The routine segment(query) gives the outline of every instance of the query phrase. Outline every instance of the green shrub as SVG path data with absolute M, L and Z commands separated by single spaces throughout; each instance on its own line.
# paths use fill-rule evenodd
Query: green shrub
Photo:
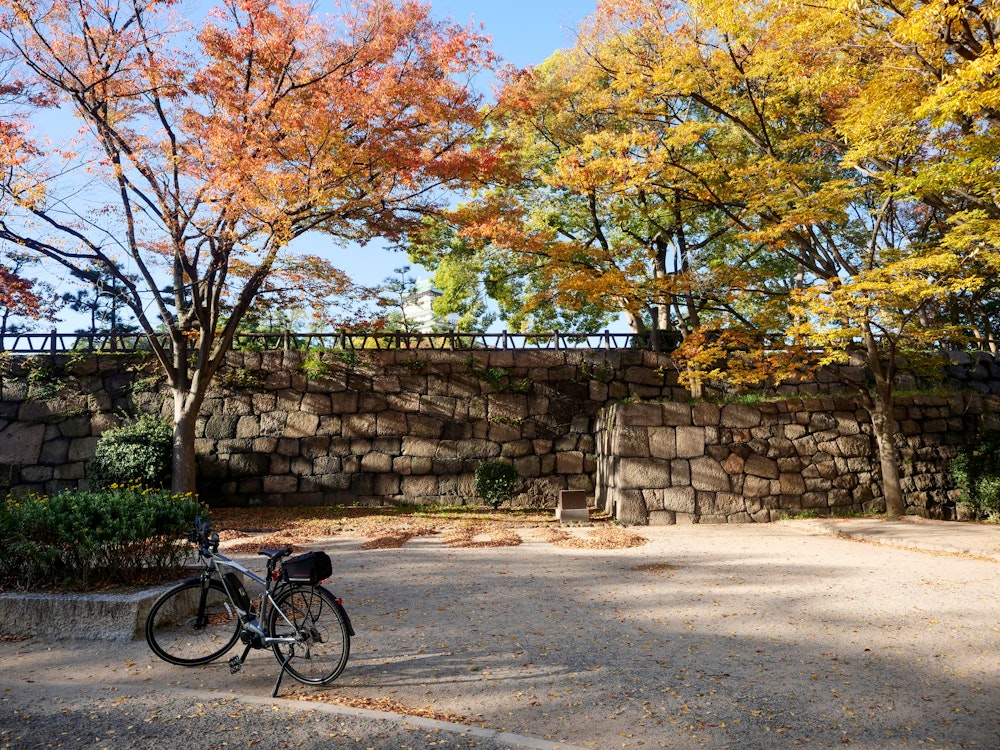
M 5 586 L 32 588 L 67 587 L 75 588 L 119 584 L 137 584 L 160 580 L 177 572 L 190 551 L 190 546 L 179 541 L 186 538 L 195 516 L 207 513 L 191 495 L 176 495 L 164 490 L 114 485 L 102 490 L 87 492 L 67 491 L 51 496 L 6 497 L 0 511 L 0 583 Z
M 129 485 L 135 483 L 150 487 L 163 487 L 170 478 L 173 441 L 172 427 L 157 416 L 145 414 L 120 427 L 107 430 L 99 438 L 94 457 L 89 466 L 88 475 L 95 487 L 104 487 L 114 484 Z
M 318 380 L 330 375 L 332 368 L 329 362 L 324 360 L 322 351 L 318 350 L 309 350 L 300 366 L 301 371 L 303 372 L 308 380 Z
M 487 504 L 496 509 L 505 502 L 510 501 L 519 483 L 519 477 L 515 468 L 509 463 L 497 460 L 483 462 L 477 468 L 475 474 L 475 484 L 477 493 Z
M 1000 432 L 987 432 L 978 437 L 974 444 L 965 446 L 951 463 L 951 473 L 962 493 L 960 499 L 968 505 L 978 516 L 1000 521 Z

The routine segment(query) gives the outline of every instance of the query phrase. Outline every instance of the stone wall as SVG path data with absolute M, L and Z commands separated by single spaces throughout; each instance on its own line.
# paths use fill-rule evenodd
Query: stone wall
M 868 413 L 847 396 L 821 394 L 839 380 L 827 377 L 797 388 L 821 390 L 815 398 L 790 398 L 756 406 L 690 403 L 667 356 L 636 350 L 588 351 L 572 350 L 364 350 L 356 353 L 232 352 L 209 394 L 196 429 L 202 499 L 215 505 L 304 504 L 461 503 L 474 499 L 474 470 L 484 459 L 503 458 L 512 462 L 524 480 L 520 503 L 552 505 L 560 489 L 583 489 L 627 523 L 765 521 L 804 510 L 861 510 L 881 507 L 878 464 Z M 126 414 L 171 411 L 171 402 L 155 362 L 135 356 L 7 356 L 0 357 L 0 490 L 51 492 L 87 485 L 86 468 L 100 434 Z M 959 515 L 947 463 L 977 429 L 1000 429 L 1000 370 L 989 355 L 957 355 L 948 370 L 949 385 L 970 391 L 965 397 L 901 399 L 897 411 L 904 489 L 911 512 L 944 519 Z
M 821 513 L 884 510 L 877 453 L 868 413 L 850 398 L 829 396 L 810 399 L 795 398 L 756 405 L 697 403 L 614 404 L 604 411 L 597 422 L 597 503 L 625 524 L 722 523 L 767 522 L 785 515 L 814 510 Z M 900 398 L 896 408 L 903 489 L 910 514 L 951 520 L 962 515 L 948 467 L 958 448 L 975 435 L 977 429 L 1000 429 L 1000 397 L 969 394 L 945 398 L 922 396 Z
M 366 350 L 355 353 L 232 352 L 206 400 L 198 426 L 197 443 L 201 497 L 211 504 L 317 504 L 462 502 L 474 497 L 474 470 L 483 459 L 509 458 L 525 481 L 522 502 L 552 503 L 561 488 L 594 491 L 594 421 L 605 403 L 623 399 L 681 398 L 667 357 L 637 350 L 488 350 L 469 352 L 414 350 Z M 92 457 L 98 436 L 124 414 L 147 412 L 171 413 L 171 403 L 153 362 L 133 357 L 7 357 L 0 375 L 0 494 L 6 490 L 52 492 L 68 487 L 86 486 L 86 462 Z

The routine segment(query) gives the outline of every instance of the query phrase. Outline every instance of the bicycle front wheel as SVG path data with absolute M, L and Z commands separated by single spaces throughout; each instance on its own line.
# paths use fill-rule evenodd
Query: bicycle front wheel
M 209 581 L 207 586 L 198 579 L 182 583 L 166 592 L 153 605 L 146 619 L 145 636 L 148 644 L 155 654 L 166 661 L 176 665 L 191 666 L 209 663 L 226 653 L 238 640 L 241 628 L 239 617 L 221 583 L 215 580 Z
M 278 593 L 268 619 L 267 633 L 272 637 L 295 638 L 294 643 L 273 643 L 273 651 L 278 661 L 284 664 L 287 660 L 286 670 L 300 682 L 317 685 L 332 682 L 344 670 L 350 653 L 350 638 L 348 625 L 336 599 L 322 587 L 296 586 L 285 589 Z

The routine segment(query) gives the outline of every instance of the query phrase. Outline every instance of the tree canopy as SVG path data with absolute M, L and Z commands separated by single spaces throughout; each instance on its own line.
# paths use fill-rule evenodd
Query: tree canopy
M 175 431 L 174 488 L 186 491 L 194 487 L 194 421 L 207 388 L 244 316 L 260 296 L 294 289 L 302 297 L 322 299 L 346 286 L 346 278 L 322 258 L 291 255 L 288 243 L 310 231 L 362 243 L 374 237 L 398 238 L 417 220 L 444 205 L 445 190 L 477 175 L 490 155 L 467 148 L 480 119 L 478 98 L 468 85 L 469 77 L 493 60 L 485 37 L 472 29 L 432 19 L 429 6 L 412 0 L 364 0 L 342 5 L 336 13 L 320 19 L 307 4 L 253 0 L 223 2 L 198 24 L 182 20 L 169 0 L 114 0 L 110 3 L 3 0 L 0 24 L 3 52 L 12 62 L 12 75 L 44 92 L 61 113 L 73 113 L 80 127 L 77 136 L 37 133 L 49 140 L 45 148 L 10 148 L 0 194 L 0 238 L 49 258 L 75 277 L 94 282 L 104 273 L 117 280 L 120 295 L 147 336 L 173 390 Z
M 478 252 L 497 253 L 542 282 L 528 304 L 547 299 L 576 310 L 583 299 L 604 310 L 626 311 L 635 330 L 678 331 L 686 338 L 677 353 L 688 376 L 759 384 L 864 354 L 874 381 L 861 391 L 872 413 L 890 511 L 902 509 L 892 430 L 893 386 L 901 361 L 913 366 L 933 352 L 973 340 L 996 349 L 998 236 L 997 28 L 1000 5 L 994 2 L 796 2 L 712 0 L 604 0 L 580 30 L 576 44 L 537 67 L 507 75 L 490 135 L 502 163 L 490 185 L 452 215 L 460 237 Z

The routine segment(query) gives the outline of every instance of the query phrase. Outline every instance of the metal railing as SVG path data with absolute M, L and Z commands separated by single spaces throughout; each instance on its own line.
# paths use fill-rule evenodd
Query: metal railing
M 412 349 L 443 350 L 512 349 L 555 350 L 577 349 L 608 350 L 648 347 L 648 337 L 627 333 L 614 333 L 607 330 L 600 333 L 577 333 L 556 331 L 540 333 L 482 332 L 449 332 L 431 333 L 399 332 L 346 332 L 302 333 L 290 331 L 274 333 L 246 333 L 236 335 L 233 349 L 267 351 L 271 350 L 302 351 L 313 349 L 342 350 L 373 350 Z M 132 353 L 150 350 L 146 335 L 134 333 L 63 333 L 53 330 L 47 333 L 17 333 L 0 335 L 0 351 L 21 354 L 64 354 L 72 352 L 118 353 Z M 160 339 L 162 345 L 169 349 L 170 339 L 164 335 Z

